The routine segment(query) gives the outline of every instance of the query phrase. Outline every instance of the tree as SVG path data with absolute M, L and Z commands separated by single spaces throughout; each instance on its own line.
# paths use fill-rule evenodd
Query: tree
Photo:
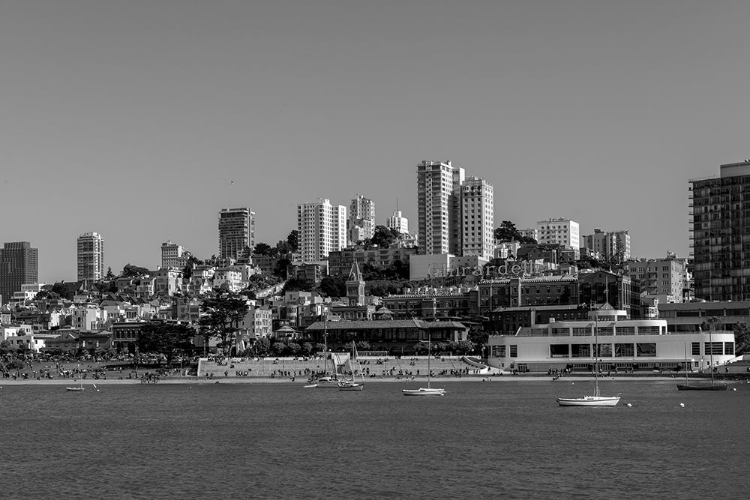
M 110 281 L 115 279 L 115 276 L 112 271 L 111 267 L 108 267 L 107 272 L 104 279 L 107 281 Z
M 287 237 L 287 242 L 290 248 L 290 251 L 294 252 L 298 251 L 299 247 L 299 230 L 292 230 Z
M 341 276 L 326 276 L 321 280 L 320 287 L 320 292 L 329 297 L 346 297 L 347 293 L 346 288 L 346 280 Z
M 370 244 L 377 245 L 380 247 L 387 248 L 395 241 L 399 238 L 400 234 L 397 230 L 381 225 L 375 227 L 373 235 L 370 240 Z
M 261 243 L 257 243 L 254 250 L 254 254 L 259 255 L 267 256 L 270 255 L 271 251 L 271 246 L 266 243 L 260 242 Z
M 734 325 L 735 343 L 735 353 L 738 355 L 742 354 L 750 349 L 750 328 L 747 323 L 738 323 Z
M 289 291 L 311 291 L 313 287 L 312 283 L 305 280 L 294 278 L 290 278 L 292 279 L 287 280 L 284 286 L 282 293 L 285 293 Z
M 253 348 L 256 356 L 263 357 L 268 356 L 270 352 L 270 340 L 266 337 L 261 337 L 255 341 Z
M 500 242 L 517 241 L 524 244 L 537 244 L 537 242 L 534 238 L 523 236 L 512 221 L 504 220 L 499 227 L 494 230 L 494 237 L 496 241 Z
M 280 258 L 277 262 L 273 272 L 274 275 L 283 279 L 287 278 L 287 268 L 291 261 L 285 258 Z
M 249 307 L 246 301 L 233 292 L 221 291 L 215 297 L 205 298 L 200 307 L 201 317 L 199 321 L 201 333 L 207 341 L 212 337 L 218 337 L 221 341 L 225 354 L 229 356 L 234 339 L 234 335 L 239 327 L 239 323 L 247 314 Z
M 273 353 L 277 356 L 281 356 L 283 354 L 287 347 L 283 342 L 278 342 L 278 341 L 273 343 L 272 348 Z
M 137 277 L 149 274 L 149 270 L 146 268 L 132 265 L 129 263 L 125 265 L 121 274 L 121 277 Z
M 167 357 L 167 364 L 171 365 L 173 359 L 178 350 L 191 351 L 193 347 L 192 339 L 195 335 L 195 330 L 188 325 L 183 323 L 178 324 L 161 322 L 149 322 L 142 327 L 139 333 L 137 342 L 140 353 L 152 352 L 162 354 Z
M 60 281 L 62 282 L 57 282 L 53 285 L 49 291 L 49 297 L 53 293 L 57 295 L 58 297 L 70 300 L 74 299 L 74 295 L 68 286 L 66 286 L 64 281 Z

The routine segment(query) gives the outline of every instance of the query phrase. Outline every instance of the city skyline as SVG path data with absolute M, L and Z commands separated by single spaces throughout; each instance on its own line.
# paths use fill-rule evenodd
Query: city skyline
M 689 256 L 688 179 L 717 176 L 720 166 L 747 158 L 743 119 L 748 106 L 743 83 L 750 70 L 742 64 L 747 43 L 743 22 L 750 14 L 746 1 L 657 1 L 644 4 L 611 1 L 447 2 L 251 2 L 220 0 L 210 3 L 166 0 L 151 4 L 81 0 L 65 2 L 12 0 L 3 4 L 0 20 L 3 114 L 0 124 L 0 212 L 5 215 L 0 242 L 29 241 L 39 252 L 39 280 L 48 283 L 76 278 L 76 236 L 95 230 L 108 242 L 103 266 L 118 274 L 127 263 L 153 269 L 161 263 L 161 243 L 171 240 L 203 259 L 219 253 L 215 215 L 224 207 L 248 207 L 257 214 L 256 241 L 273 245 L 296 228 L 296 206 L 322 198 L 344 206 L 358 193 L 376 203 L 378 225 L 399 209 L 417 230 L 416 163 L 447 160 L 494 185 L 494 226 L 507 219 L 526 229 L 543 219 L 565 217 L 579 222 L 582 236 L 595 229 L 630 231 L 633 257 Z

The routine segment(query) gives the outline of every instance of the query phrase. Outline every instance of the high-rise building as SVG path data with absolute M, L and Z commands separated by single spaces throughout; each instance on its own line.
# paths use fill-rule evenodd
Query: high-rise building
M 408 226 L 408 219 L 402 216 L 402 212 L 398 210 L 394 211 L 392 216 L 387 219 L 386 226 L 390 229 L 394 229 L 402 234 L 408 234 L 409 231 Z
M 0 303 L 4 303 L 8 302 L 15 292 L 22 290 L 22 285 L 27 284 L 38 283 L 38 249 L 32 248 L 29 242 L 12 242 L 4 244 L 3 248 L 0 252 Z
M 342 205 L 333 206 L 328 199 L 321 199 L 316 202 L 307 203 L 298 205 L 298 230 L 299 250 L 303 262 L 317 262 L 326 258 L 331 251 L 340 250 L 346 247 L 347 239 L 347 207 Z
M 219 213 L 218 223 L 219 241 L 219 258 L 224 259 L 230 258 L 237 260 L 244 256 L 246 252 L 249 254 L 253 249 L 255 245 L 255 213 L 245 206 L 244 208 L 232 208 L 222 209 Z
M 358 194 L 356 198 L 352 199 L 348 214 L 347 228 L 349 241 L 350 244 L 356 244 L 357 242 L 372 238 L 375 228 L 375 205 L 373 201 Z
M 560 244 L 578 250 L 580 249 L 580 232 L 578 223 L 569 219 L 561 218 L 537 221 L 537 226 L 539 237 L 537 241 L 540 244 Z
M 630 236 L 627 230 L 623 230 L 606 232 L 598 228 L 594 228 L 594 235 L 586 235 L 581 237 L 581 247 L 586 248 L 597 254 L 603 259 L 608 261 L 614 260 L 619 263 L 630 259 Z
M 493 258 L 494 250 L 494 211 L 493 186 L 483 179 L 471 176 L 465 180 L 461 188 L 462 240 L 462 256 L 479 256 L 489 260 Z
M 460 255 L 461 249 L 461 220 L 460 189 L 465 177 L 465 169 L 452 166 L 450 161 L 423 161 L 417 165 L 418 225 L 418 238 L 424 254 L 428 255 L 441 254 L 449 254 Z
M 625 269 L 630 277 L 639 280 L 641 292 L 652 296 L 664 296 L 663 302 L 683 302 L 684 294 L 687 284 L 687 259 L 678 259 L 674 253 L 668 253 L 667 257 L 662 259 L 644 259 L 625 262 Z
M 101 281 L 104 277 L 104 241 L 101 235 L 96 232 L 88 232 L 78 237 L 77 242 L 77 277 L 78 281 L 85 281 L 94 282 Z
M 742 162 L 720 165 L 720 177 L 690 180 L 690 235 L 691 239 L 690 252 L 693 263 L 694 297 L 708 301 L 733 301 L 750 300 L 750 159 Z

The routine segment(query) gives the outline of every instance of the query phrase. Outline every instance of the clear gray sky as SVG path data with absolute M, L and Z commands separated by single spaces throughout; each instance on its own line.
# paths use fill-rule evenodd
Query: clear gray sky
M 583 235 L 596 228 L 630 230 L 634 256 L 661 257 L 669 250 L 688 256 L 688 179 L 718 175 L 718 165 L 750 158 L 747 133 L 750 38 L 750 1 L 636 0 L 397 1 L 271 0 L 0 0 L 0 241 L 29 241 L 40 250 L 40 281 L 76 280 L 76 237 L 93 230 L 105 237 L 105 265 L 117 273 L 128 263 L 154 269 L 160 262 L 160 244 L 170 238 L 203 259 L 217 252 L 217 212 L 223 207 L 248 206 L 257 213 L 257 240 L 274 244 L 296 228 L 296 204 L 324 198 L 345 206 L 359 193 L 376 201 L 379 224 L 399 205 L 416 232 L 416 165 L 420 160 L 449 160 L 495 185 L 495 221 L 510 220 L 523 229 L 549 217 L 569 217 L 580 223 Z

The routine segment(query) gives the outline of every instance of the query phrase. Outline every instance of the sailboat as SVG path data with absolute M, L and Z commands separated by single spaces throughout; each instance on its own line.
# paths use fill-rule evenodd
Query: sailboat
M 356 345 L 354 341 L 352 341 L 352 352 L 349 363 L 352 373 L 352 378 L 349 380 L 343 380 L 338 382 L 339 391 L 363 391 L 365 382 L 363 372 L 357 356 Z M 358 371 L 362 378 L 362 382 L 357 382 L 355 379 Z
M 84 391 L 84 389 L 82 385 L 82 379 L 83 381 L 80 371 L 80 365 L 78 365 L 79 386 L 70 386 L 66 387 L 67 392 L 68 391 L 75 392 L 80 392 Z
M 335 389 L 339 387 L 338 383 L 339 383 L 336 370 L 336 363 L 331 352 L 330 354 L 333 365 L 333 370 L 331 375 L 329 375 L 328 368 L 328 357 L 329 355 L 327 347 L 327 316 L 326 316 L 324 325 L 324 349 L 325 363 L 324 367 L 325 371 L 324 375 L 318 378 L 311 384 L 304 387 L 326 388 Z
M 599 371 L 598 364 L 599 351 L 598 336 L 598 315 L 595 315 L 595 363 L 594 367 L 595 375 L 595 392 L 593 396 L 584 396 L 580 398 L 557 398 L 559 406 L 594 406 L 603 407 L 616 406 L 620 400 L 620 396 L 601 396 L 598 381 L 598 375 Z
M 677 384 L 677 390 L 693 390 L 718 391 L 727 390 L 729 384 L 715 382 L 714 377 L 713 354 L 712 332 L 713 327 L 711 324 L 709 331 L 709 344 L 711 372 L 711 384 L 702 383 L 700 384 L 689 384 L 687 365 L 686 361 L 686 379 L 685 384 Z M 687 354 L 686 356 L 687 346 L 685 349 L 685 357 L 687 362 Z
M 430 384 L 431 376 L 430 362 L 431 356 L 431 337 L 428 337 L 428 355 L 427 378 L 427 388 L 411 389 L 405 389 L 402 391 L 404 396 L 445 396 L 445 389 L 441 388 L 431 388 Z

